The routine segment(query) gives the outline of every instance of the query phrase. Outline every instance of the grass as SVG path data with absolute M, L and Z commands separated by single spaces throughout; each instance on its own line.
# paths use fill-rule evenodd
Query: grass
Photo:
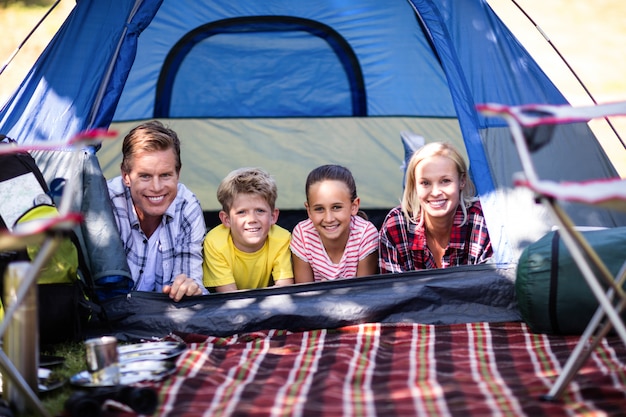
M 56 356 L 64 358 L 63 364 L 49 368 L 52 372 L 50 379 L 52 381 L 65 381 L 64 386 L 39 395 L 41 401 L 44 408 L 49 412 L 51 416 L 62 416 L 65 408 L 65 402 L 77 389 L 69 383 L 70 378 L 74 375 L 86 369 L 84 345 L 82 341 L 73 341 L 71 342 L 64 342 L 53 345 L 42 347 L 40 354 L 45 355 Z M 37 414 L 28 414 L 27 417 L 37 417 Z
M 44 408 L 49 412 L 51 416 L 62 416 L 65 408 L 65 402 L 76 390 L 73 386 L 69 384 L 69 379 L 74 375 L 86 369 L 84 351 L 84 347 L 82 342 L 75 341 L 73 342 L 65 342 L 43 347 L 40 351 L 41 355 L 57 356 L 64 359 L 63 363 L 58 365 L 48 367 L 52 372 L 48 380 L 51 385 L 57 382 L 64 384 L 60 387 L 47 392 L 39 393 L 39 398 Z M 26 414 L 27 417 L 35 417 L 39 415 L 27 406 L 28 410 Z
M 42 349 L 41 353 L 46 355 L 59 356 L 65 359 L 63 364 L 52 369 L 53 371 L 52 378 L 55 380 L 61 380 L 68 381 L 71 376 L 85 369 L 84 350 L 82 342 L 65 342 L 46 349 Z M 44 394 L 40 395 L 44 408 L 49 411 L 52 416 L 56 416 L 60 415 L 64 409 L 65 402 L 75 390 L 68 382 L 63 387 Z

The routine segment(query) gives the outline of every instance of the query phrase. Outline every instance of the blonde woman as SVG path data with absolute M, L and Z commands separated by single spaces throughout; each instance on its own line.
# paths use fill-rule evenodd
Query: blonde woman
M 480 203 L 475 195 L 475 188 L 468 174 L 466 163 L 458 151 L 450 143 L 434 142 L 426 145 L 415 152 L 408 163 L 406 174 L 406 184 L 401 205 L 391 210 L 386 217 L 380 231 L 379 256 L 379 265 L 381 273 L 391 273 L 423 269 L 444 268 L 452 266 L 483 263 L 494 254 Z

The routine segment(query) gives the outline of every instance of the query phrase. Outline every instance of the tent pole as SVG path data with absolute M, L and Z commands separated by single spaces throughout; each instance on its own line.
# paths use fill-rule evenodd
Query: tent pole
M 513 4 L 517 7 L 532 24 L 539 32 L 556 53 L 572 74 L 591 100 L 596 105 L 598 104 L 594 97 L 582 80 L 568 62 L 544 31 L 541 28 L 532 18 L 518 3 L 516 0 L 511 0 Z M 605 121 L 607 122 L 611 129 L 619 140 L 623 147 L 626 148 L 626 145 L 612 123 L 608 117 L 604 117 Z
M 59 4 L 61 0 L 56 0 L 56 1 L 39 21 L 28 34 L 25 38 L 13 52 L 8 59 L 3 65 L 0 69 L 0 76 L 4 72 L 8 65 L 10 64 L 17 54 L 38 28 L 49 15 L 55 7 Z

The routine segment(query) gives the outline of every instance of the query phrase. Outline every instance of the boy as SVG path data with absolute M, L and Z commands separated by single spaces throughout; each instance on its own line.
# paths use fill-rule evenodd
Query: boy
M 281 286 L 293 283 L 293 273 L 289 246 L 290 240 L 290 233 L 276 224 L 279 212 L 275 205 L 277 194 L 276 184 L 268 173 L 258 168 L 240 168 L 228 174 L 219 185 L 216 196 L 222 207 L 219 216 L 222 223 L 207 233 L 204 242 L 203 281 L 206 287 L 222 292 L 265 287 L 273 285 Z

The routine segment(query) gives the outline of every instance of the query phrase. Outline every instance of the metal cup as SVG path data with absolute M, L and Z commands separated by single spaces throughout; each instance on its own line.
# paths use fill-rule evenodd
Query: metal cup
M 85 346 L 87 370 L 90 372 L 93 384 L 105 386 L 112 385 L 116 385 L 120 383 L 120 379 L 119 362 L 117 346 L 117 339 L 112 336 L 103 336 L 103 337 L 88 339 L 84 342 Z

